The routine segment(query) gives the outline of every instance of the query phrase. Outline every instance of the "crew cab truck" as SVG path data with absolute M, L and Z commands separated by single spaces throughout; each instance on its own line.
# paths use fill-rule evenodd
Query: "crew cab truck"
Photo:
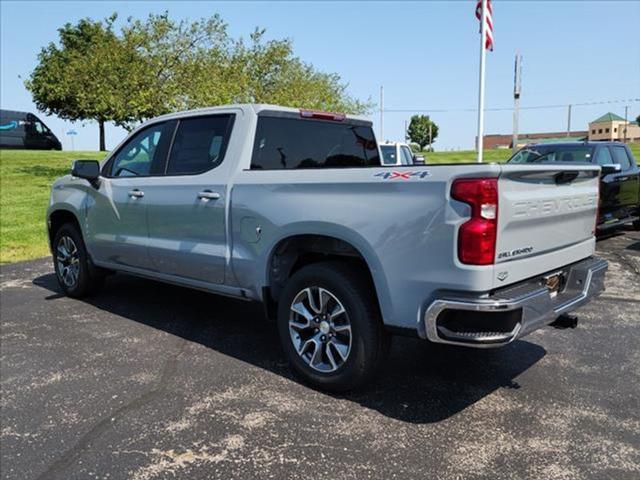
M 69 296 L 78 297 L 97 291 L 107 272 L 117 271 L 263 303 L 269 316 L 275 318 L 285 354 L 299 377 L 315 386 L 330 390 L 355 389 L 371 378 L 385 358 L 390 332 L 411 335 L 433 342 L 472 347 L 497 347 L 511 342 L 581 306 L 603 290 L 607 263 L 593 255 L 599 172 L 599 166 L 467 164 L 435 166 L 382 166 L 371 123 L 359 117 L 262 105 L 233 105 L 166 115 L 147 122 L 134 131 L 102 162 L 75 160 L 70 174 L 54 182 L 46 220 L 59 285 Z

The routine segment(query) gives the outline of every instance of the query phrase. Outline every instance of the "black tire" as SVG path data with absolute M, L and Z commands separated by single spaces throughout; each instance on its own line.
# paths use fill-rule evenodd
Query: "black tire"
M 277 323 L 282 346 L 294 373 L 305 382 L 320 389 L 331 391 L 344 391 L 357 389 L 372 379 L 386 357 L 389 347 L 389 336 L 384 328 L 373 286 L 369 278 L 361 269 L 337 262 L 323 262 L 309 265 L 300 269 L 288 280 L 279 299 Z M 332 356 L 342 362 L 334 371 L 319 371 L 299 354 L 294 342 L 298 342 L 298 346 L 305 342 L 296 337 L 297 331 L 291 334 L 290 325 L 291 306 L 305 288 L 326 289 L 333 297 L 333 301 L 338 301 L 346 312 L 345 320 L 339 320 L 350 324 L 350 347 L 345 360 L 337 356 L 335 348 L 326 344 L 338 339 L 330 339 L 325 342 L 323 347 L 333 352 Z M 313 336 L 323 333 L 316 328 Z M 331 337 L 341 336 L 332 330 Z M 326 351 L 320 354 L 328 361 Z
M 104 283 L 105 275 L 97 268 L 91 264 L 81 233 L 75 224 L 71 223 L 66 223 L 56 231 L 53 242 L 53 257 L 54 267 L 59 284 L 61 288 L 67 296 L 75 298 L 85 297 L 98 291 Z M 76 261 L 59 261 L 65 256 L 61 254 L 61 248 L 71 252 L 75 249 L 66 247 L 73 244 L 77 252 Z M 72 263 L 78 265 L 77 272 L 75 276 L 75 281 L 70 281 L 69 271 L 65 271 L 64 267 Z M 67 241 L 66 239 L 70 239 L 72 244 Z

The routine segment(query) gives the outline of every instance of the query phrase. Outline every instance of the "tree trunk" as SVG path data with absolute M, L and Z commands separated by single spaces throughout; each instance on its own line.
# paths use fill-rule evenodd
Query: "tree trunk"
M 100 119 L 99 121 L 98 119 L 99 127 L 99 150 L 102 151 L 106 151 L 105 141 L 105 137 L 104 120 Z

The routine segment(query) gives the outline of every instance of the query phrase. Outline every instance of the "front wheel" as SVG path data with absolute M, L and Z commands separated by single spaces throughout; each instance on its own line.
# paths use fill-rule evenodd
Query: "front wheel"
M 104 277 L 90 262 L 82 237 L 77 227 L 73 224 L 67 223 L 60 227 L 56 232 L 53 243 L 53 256 L 55 272 L 60 286 L 66 295 L 77 298 L 83 297 L 98 290 L 104 282 Z
M 286 284 L 281 296 L 278 309 L 278 327 L 282 345 L 294 372 L 306 382 L 325 390 L 342 391 L 358 388 L 373 377 L 386 355 L 388 348 L 388 336 L 384 329 L 372 284 L 361 270 L 337 262 L 316 263 L 305 267 L 294 274 Z

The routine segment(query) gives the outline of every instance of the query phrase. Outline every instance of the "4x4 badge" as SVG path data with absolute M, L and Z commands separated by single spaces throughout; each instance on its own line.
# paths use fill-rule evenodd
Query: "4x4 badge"
M 374 174 L 374 177 L 380 177 L 386 180 L 391 179 L 397 179 L 408 180 L 417 177 L 421 179 L 430 176 L 429 171 L 392 171 L 390 172 L 382 172 Z

